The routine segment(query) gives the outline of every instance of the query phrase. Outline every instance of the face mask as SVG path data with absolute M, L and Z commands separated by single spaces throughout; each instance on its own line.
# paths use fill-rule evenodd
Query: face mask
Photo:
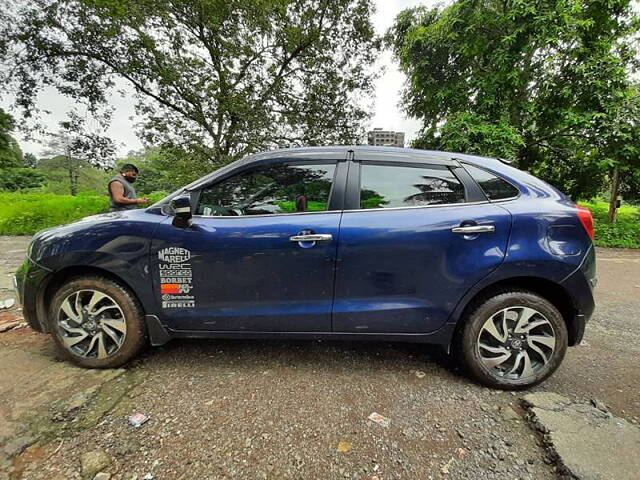
M 136 181 L 136 177 L 135 177 L 124 175 L 124 178 L 130 183 L 134 183 Z

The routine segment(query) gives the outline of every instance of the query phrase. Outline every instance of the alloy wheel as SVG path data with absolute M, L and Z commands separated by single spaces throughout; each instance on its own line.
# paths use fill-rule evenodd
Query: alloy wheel
M 103 359 L 112 355 L 120 349 L 126 337 L 127 329 L 125 318 L 121 308 L 113 298 L 102 292 L 90 289 L 83 289 L 75 292 L 66 297 L 59 308 L 57 320 L 58 332 L 64 346 L 72 353 L 81 357 Z
M 519 306 L 513 306 L 501 310 L 490 317 L 481 328 L 477 341 L 477 353 L 483 366 L 495 377 L 504 380 L 522 380 L 536 375 L 548 364 L 552 357 L 556 346 L 556 336 L 552 325 L 542 313 L 529 307 Z

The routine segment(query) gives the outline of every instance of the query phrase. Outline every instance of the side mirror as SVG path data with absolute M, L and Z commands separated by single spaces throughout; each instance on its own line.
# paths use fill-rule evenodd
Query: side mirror
M 171 201 L 171 205 L 174 213 L 174 217 L 172 222 L 173 226 L 180 228 L 186 228 L 190 225 L 190 221 L 192 217 L 191 209 L 190 196 L 188 195 L 184 195 L 177 197 Z

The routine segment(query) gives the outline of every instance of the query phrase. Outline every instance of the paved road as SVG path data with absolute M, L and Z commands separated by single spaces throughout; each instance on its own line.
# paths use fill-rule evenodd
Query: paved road
M 88 452 L 105 462 L 97 468 L 111 474 L 113 479 L 141 479 L 151 474 L 155 479 L 255 478 L 449 479 L 551 479 L 557 476 L 539 437 L 523 419 L 518 395 L 482 388 L 461 375 L 447 359 L 422 346 L 404 344 L 271 341 L 176 341 L 148 352 L 127 369 L 103 374 L 77 369 L 57 360 L 47 336 L 24 329 L 0 334 L 0 395 L 13 401 L 0 407 L 4 419 L 5 443 L 17 436 L 13 449 L 24 453 L 0 464 L 0 471 L 13 478 L 40 479 L 82 478 L 81 456 Z M 575 400 L 600 399 L 617 415 L 637 424 L 640 414 L 638 357 L 640 353 L 640 251 L 602 249 L 597 253 L 600 282 L 597 292 L 598 310 L 587 330 L 584 345 L 570 350 L 558 373 L 533 391 L 553 391 Z M 0 298 L 9 294 L 2 279 L 17 264 L 26 240 L 0 237 Z M 126 423 L 126 416 L 136 411 L 150 415 L 150 420 L 137 430 Z M 375 411 L 391 420 L 386 428 L 367 419 Z M 92 476 L 90 457 L 84 457 L 84 477 Z M 23 383 L 21 377 L 39 377 L 38 381 Z M 0 417 L 0 443 L 4 422 Z

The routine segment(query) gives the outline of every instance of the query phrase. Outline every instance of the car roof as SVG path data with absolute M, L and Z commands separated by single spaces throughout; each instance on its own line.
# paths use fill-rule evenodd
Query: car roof
M 279 159 L 284 158 L 297 161 L 340 160 L 345 159 L 349 153 L 353 153 L 355 160 L 388 161 L 400 161 L 408 163 L 435 163 L 443 165 L 454 166 L 463 161 L 494 170 L 499 170 L 504 164 L 497 158 L 484 157 L 460 153 L 429 150 L 424 150 L 396 147 L 368 146 L 357 145 L 359 146 L 331 146 L 299 147 L 271 150 L 249 155 L 223 167 L 199 179 L 183 188 L 188 191 L 196 189 L 224 175 L 230 171 L 249 164 L 268 162 L 272 159 Z
M 301 147 L 272 150 L 250 155 L 231 165 L 237 166 L 261 160 L 283 158 L 293 159 L 297 161 L 331 159 L 345 159 L 348 152 L 353 152 L 355 160 L 390 161 L 415 162 L 420 163 L 431 162 L 445 165 L 454 166 L 461 162 L 465 162 L 498 171 L 512 162 L 499 158 L 473 155 L 457 152 L 452 152 L 393 147 L 358 145 L 356 146 L 335 146 Z
M 423 161 L 426 159 L 438 158 L 444 160 L 449 160 L 462 157 L 477 157 L 459 153 L 447 152 L 431 150 L 425 150 L 395 147 L 356 145 L 358 146 L 332 146 L 300 147 L 272 150 L 250 155 L 247 159 L 292 157 L 304 159 L 312 156 L 314 159 L 323 158 L 343 158 L 347 152 L 354 152 L 354 154 L 373 154 L 377 156 L 388 156 L 392 159 L 400 155 L 410 160 Z

